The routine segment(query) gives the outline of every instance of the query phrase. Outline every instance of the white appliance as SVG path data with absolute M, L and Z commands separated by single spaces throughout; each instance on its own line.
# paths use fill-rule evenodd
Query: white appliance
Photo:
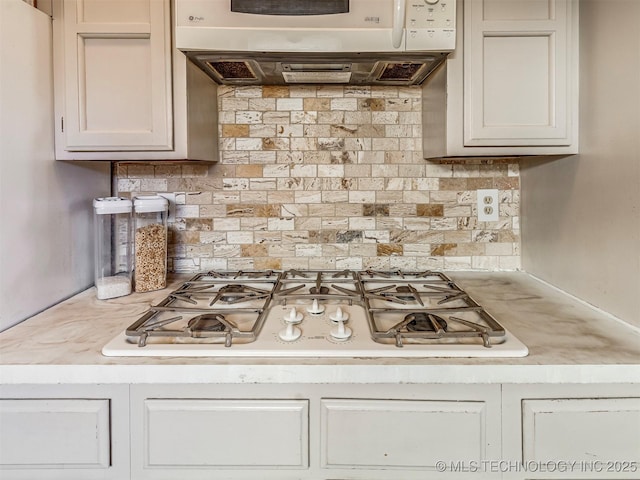
M 452 0 L 331 0 L 322 2 L 311 0 L 175 0 L 175 23 L 176 47 L 183 51 L 218 83 L 235 84 L 342 83 L 353 84 L 419 84 L 454 50 L 456 34 L 456 2 Z
M 359 357 L 519 357 L 528 355 L 528 348 L 442 272 L 316 271 L 288 270 L 284 272 L 215 272 L 201 273 L 184 283 L 108 343 L 101 352 L 107 356 L 265 357 Z

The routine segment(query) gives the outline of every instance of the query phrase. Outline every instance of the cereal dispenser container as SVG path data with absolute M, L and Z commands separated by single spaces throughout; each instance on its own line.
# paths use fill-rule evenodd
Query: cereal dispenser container
M 104 197 L 93 199 L 94 215 L 94 244 L 96 297 L 102 300 L 131 294 L 132 252 L 132 202 L 128 199 L 117 197 Z
M 146 292 L 166 288 L 167 258 L 167 234 L 168 200 L 158 195 L 148 195 L 134 197 L 134 227 L 135 231 L 134 252 L 134 291 L 139 292 Z

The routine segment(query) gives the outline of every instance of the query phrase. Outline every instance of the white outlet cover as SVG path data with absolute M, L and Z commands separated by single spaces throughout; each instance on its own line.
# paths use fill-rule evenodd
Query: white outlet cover
M 479 189 L 477 192 L 477 199 L 478 221 L 499 221 L 499 214 L 498 189 Z

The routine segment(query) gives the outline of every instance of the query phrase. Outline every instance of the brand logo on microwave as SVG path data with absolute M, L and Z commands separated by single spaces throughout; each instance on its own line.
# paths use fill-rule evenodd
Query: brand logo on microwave
M 188 18 L 188 20 L 191 22 L 200 22 L 204 21 L 204 17 L 199 16 L 195 16 L 191 15 Z
M 380 17 L 376 16 L 366 16 L 364 20 L 365 22 L 379 24 L 380 22 Z

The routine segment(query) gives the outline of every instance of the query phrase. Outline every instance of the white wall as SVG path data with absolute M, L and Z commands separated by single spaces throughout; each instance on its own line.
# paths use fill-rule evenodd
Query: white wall
M 0 331 L 93 284 L 92 241 L 92 197 L 110 194 L 109 164 L 73 164 L 54 161 L 51 29 L 50 17 L 19 0 L 0 0 L 0 229 Z
M 521 170 L 522 208 L 522 260 L 524 269 L 558 287 L 630 323 L 640 326 L 640 2 L 636 0 L 580 0 L 580 154 L 557 160 L 531 160 L 523 163 Z

